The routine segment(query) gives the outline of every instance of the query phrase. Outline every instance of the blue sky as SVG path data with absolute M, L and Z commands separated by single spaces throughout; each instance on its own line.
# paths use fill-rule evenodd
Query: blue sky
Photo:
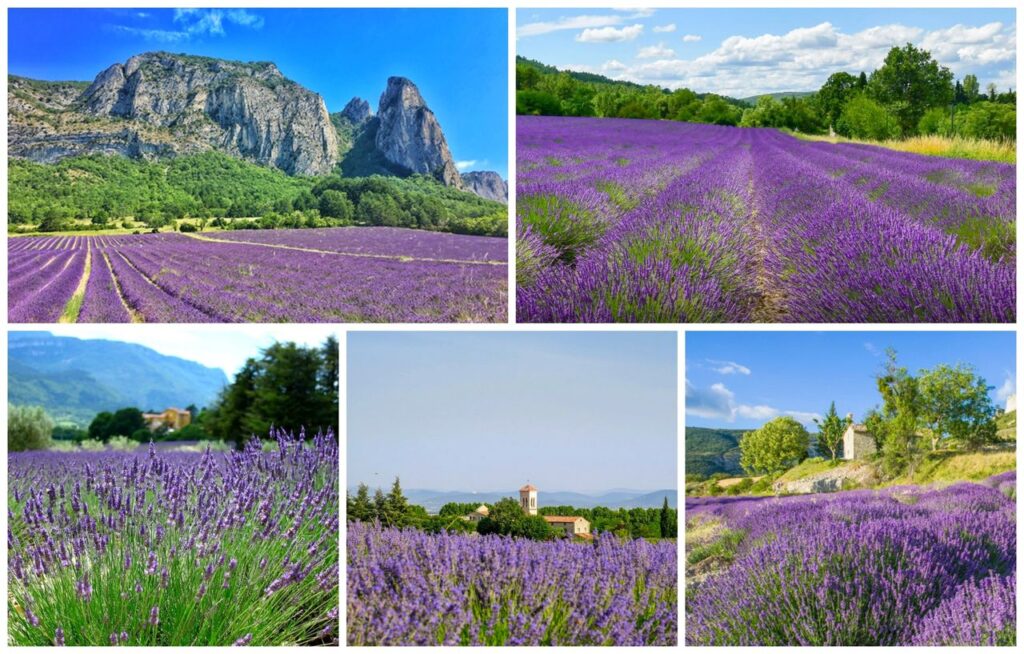
M 1008 395 L 1014 392 L 1016 379 L 1014 334 L 1009 332 L 689 332 L 686 339 L 686 425 L 696 427 L 756 428 L 777 415 L 791 415 L 811 427 L 811 419 L 824 413 L 833 399 L 841 416 L 851 412 L 860 420 L 869 409 L 881 403 L 873 380 L 885 361 L 885 348 L 896 349 L 899 363 L 913 373 L 940 364 L 970 363 L 992 388 L 991 395 L 997 406 L 1003 406 Z
M 246 61 L 273 61 L 286 76 L 323 96 L 330 112 L 340 111 L 354 95 L 368 100 L 375 111 L 388 76 L 399 75 L 413 79 L 441 123 L 453 155 L 465 170 L 480 169 L 495 170 L 507 177 L 507 12 L 503 9 L 464 10 L 446 9 L 277 9 L 215 9 L 182 11 L 149 9 L 9 9 L 9 73 L 47 80 L 90 80 L 107 67 L 142 52 L 162 50 Z
M 157 324 L 122 326 L 93 324 L 49 325 L 44 328 L 55 335 L 85 339 L 102 339 L 140 344 L 163 354 L 197 362 L 205 366 L 221 368 L 230 379 L 250 357 L 258 356 L 262 349 L 278 341 L 285 342 L 289 341 L 312 347 L 320 346 L 328 336 L 337 333 L 336 327 L 319 325 L 266 325 L 198 326 Z
M 619 79 L 742 97 L 771 92 L 817 90 L 832 71 L 869 72 L 879 66 L 889 48 L 910 42 L 924 48 L 959 77 L 972 72 L 984 86 L 992 81 L 1002 89 L 1015 86 L 1015 10 L 972 8 L 959 9 L 755 9 L 589 9 L 520 9 L 517 13 L 517 54 L 559 67 L 598 73 Z
M 386 486 L 398 474 L 405 488 L 470 491 L 515 491 L 528 481 L 541 488 L 556 491 L 592 492 L 617 488 L 652 490 L 677 487 L 676 333 L 584 332 L 349 332 L 347 353 L 348 423 L 347 447 L 348 485 Z

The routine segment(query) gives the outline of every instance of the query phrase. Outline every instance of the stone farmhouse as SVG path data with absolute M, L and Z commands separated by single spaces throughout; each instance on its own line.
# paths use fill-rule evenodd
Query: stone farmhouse
M 162 412 L 158 413 L 143 413 L 143 419 L 146 421 L 148 429 L 155 431 L 161 428 L 165 428 L 169 430 L 178 430 L 183 428 L 191 423 L 191 414 L 189 411 L 172 407 L 166 409 Z
M 482 504 L 464 518 L 470 522 L 477 523 L 489 515 L 489 510 L 487 506 Z
M 845 432 L 843 436 L 843 459 L 848 460 L 855 460 L 864 459 L 875 454 L 877 450 L 875 441 L 872 435 L 863 424 L 850 424 Z

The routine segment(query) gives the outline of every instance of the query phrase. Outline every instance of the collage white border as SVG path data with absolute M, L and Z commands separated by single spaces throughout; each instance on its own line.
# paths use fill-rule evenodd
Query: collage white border
M 285 6 L 296 8 L 508 8 L 508 118 L 508 169 L 510 229 L 509 248 L 509 319 L 513 320 L 515 308 L 514 218 L 515 214 L 515 58 L 517 10 L 548 8 L 582 9 L 625 8 L 756 8 L 760 9 L 837 8 L 964 8 L 967 2 L 950 0 L 903 0 L 898 3 L 875 0 L 852 1 L 746 0 L 640 2 L 635 0 L 611 2 L 508 0 L 502 2 L 465 0 L 404 0 L 302 0 L 290 6 L 281 0 L 261 0 L 220 2 L 189 0 L 174 2 L 110 0 L 105 1 L 5 0 L 0 26 L 4 41 L 0 57 L 7 72 L 7 9 L 27 7 L 123 8 L 228 7 L 263 9 Z M 1016 331 L 1016 387 L 1022 388 L 1022 336 L 1019 328 L 1021 302 L 1018 298 L 1018 323 L 1013 325 L 905 324 L 801 324 L 779 325 L 767 324 L 619 325 L 558 325 L 506 324 L 452 325 L 443 324 L 337 325 L 341 363 L 340 396 L 342 400 L 339 426 L 340 456 L 345 460 L 347 428 L 344 409 L 347 386 L 347 332 L 355 331 L 675 331 L 677 335 L 677 409 L 678 419 L 677 450 L 678 491 L 685 504 L 685 333 L 703 331 L 849 331 L 856 332 L 889 331 Z M 679 646 L 684 648 L 683 536 L 678 541 L 680 565 Z M 345 630 L 346 604 L 344 600 L 345 566 L 342 566 L 339 598 L 341 630 Z M 4 332 L 45 329 L 48 325 L 7 325 L 7 311 L 2 312 Z M 6 341 L 0 361 L 0 391 L 7 395 Z M 203 325 L 200 329 L 238 331 L 259 327 L 246 325 Z M 1018 3 L 1011 0 L 987 0 L 984 7 L 1016 8 Z M 0 529 L 7 533 L 6 495 L 3 491 Z M 988 651 L 984 648 L 920 648 L 946 652 Z M 753 647 L 731 648 L 700 648 L 700 651 L 758 651 Z M 3 441 L 4 464 L 0 470 L 0 480 L 6 490 L 6 440 Z M 0 126 L 6 171 L 7 121 Z M 0 304 L 7 306 L 7 284 L 0 284 Z M 7 565 L 0 566 L 0 586 L 6 589 Z M 0 616 L 0 634 L 7 634 L 7 611 Z M 2 248 L 0 264 L 7 275 L 7 247 Z M 0 414 L 0 429 L 6 432 L 7 418 L 5 409 Z M 0 192 L 5 207 L 7 202 L 6 174 Z M 343 549 L 346 522 L 342 519 L 339 547 Z M 113 647 L 101 646 L 82 651 L 118 651 Z M 0 557 L 6 562 L 7 548 L 6 537 L 0 550 Z M 837 651 L 833 648 L 810 647 L 799 651 Z M 1017 289 L 1021 289 L 1022 272 L 1018 256 Z M 340 487 L 346 488 L 346 467 L 343 462 Z M 188 647 L 170 647 L 164 651 L 193 651 Z M 1017 609 L 1018 616 L 1024 603 L 1018 590 Z M 300 648 L 263 648 L 269 651 L 301 650 Z M 51 648 L 10 648 L 21 652 Z M 1021 11 L 1017 12 L 1017 33 L 1022 25 Z M 129 326 L 133 329 L 147 329 L 145 324 Z M 1023 76 L 1018 65 L 1018 90 Z M 538 646 L 516 649 L 542 651 Z M 1020 188 L 1022 175 L 1018 168 L 1017 184 Z M 1021 214 L 1021 201 L 1018 196 L 1017 215 Z M 1017 133 L 1024 121 L 1018 116 Z M 0 649 L 8 650 L 5 637 Z M 7 99 L 4 93 L 4 113 L 6 117 Z M 1022 531 L 1018 520 L 1018 540 Z M 898 650 L 903 648 L 872 648 Z M 839 648 L 849 650 L 867 648 Z

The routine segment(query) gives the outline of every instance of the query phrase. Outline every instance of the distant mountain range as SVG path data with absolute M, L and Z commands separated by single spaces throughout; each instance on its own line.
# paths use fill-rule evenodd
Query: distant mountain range
M 374 115 L 368 102 L 354 97 L 341 113 L 330 114 L 321 96 L 284 76 L 274 63 L 234 61 L 169 52 L 148 52 L 111 65 L 91 82 L 53 82 L 8 76 L 8 149 L 10 155 L 48 164 L 67 157 L 90 154 L 117 154 L 133 158 L 158 159 L 214 150 L 294 175 L 315 176 L 339 171 L 349 176 L 426 174 L 449 186 L 507 202 L 507 191 L 494 182 L 497 173 L 464 177 L 457 169 L 440 124 L 413 82 L 403 77 L 389 77 Z
M 684 448 L 685 456 L 685 471 L 687 475 L 696 474 L 707 476 L 717 473 L 727 473 L 731 475 L 744 474 L 739 463 L 740 456 L 739 441 L 749 430 L 743 430 L 691 427 L 687 426 L 685 432 Z
M 677 508 L 677 491 L 669 489 L 650 491 L 627 489 L 614 489 L 594 494 L 587 494 L 565 491 L 539 491 L 539 506 L 566 505 L 581 508 L 590 508 L 601 506 L 614 509 L 621 508 L 660 508 L 667 496 L 670 507 Z M 489 492 L 443 491 L 424 489 L 403 489 L 410 504 L 422 505 L 429 513 L 437 513 L 443 505 L 450 502 L 463 503 L 493 503 L 508 497 L 518 498 L 518 490 Z M 349 491 L 354 493 L 357 487 L 353 486 Z
M 8 401 L 14 404 L 43 406 L 55 420 L 85 426 L 101 411 L 133 406 L 143 410 L 161 410 L 168 407 L 184 408 L 191 404 L 201 407 L 211 403 L 228 381 L 223 371 L 180 358 L 164 355 L 142 345 L 106 340 L 90 340 L 59 336 L 43 331 L 15 331 L 8 334 Z

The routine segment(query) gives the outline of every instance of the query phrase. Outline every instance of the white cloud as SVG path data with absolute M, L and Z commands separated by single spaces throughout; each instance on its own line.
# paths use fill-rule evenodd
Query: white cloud
M 796 28 L 780 34 L 734 35 L 726 38 L 712 51 L 691 59 L 668 56 L 646 58 L 619 72 L 618 78 L 644 84 L 657 84 L 671 88 L 688 87 L 700 92 L 712 92 L 743 97 L 778 91 L 816 90 L 833 71 L 844 70 L 852 73 L 869 72 L 879 67 L 890 49 L 911 42 L 930 51 L 940 64 L 949 67 L 958 78 L 969 72 L 976 74 L 983 86 L 993 81 L 1002 89 L 1015 87 L 1015 26 L 1008 21 L 973 25 L 960 25 L 928 31 L 912 25 L 883 24 L 849 34 L 830 22 Z M 683 42 L 700 40 L 699 35 L 682 35 Z
M 477 160 L 465 160 L 463 161 L 455 161 L 456 168 L 460 171 L 465 171 L 470 169 L 477 164 Z
M 821 417 L 816 413 L 791 410 L 783 411 L 768 405 L 750 405 L 737 402 L 734 392 L 721 383 L 716 383 L 706 388 L 697 388 L 687 378 L 685 385 L 686 414 L 695 417 L 732 423 L 738 418 L 750 420 L 765 421 L 781 415 L 791 416 L 803 424 L 811 424 L 815 418 Z
M 638 52 L 637 58 L 658 58 L 673 57 L 675 54 L 673 50 L 665 46 L 663 42 L 656 45 L 641 48 Z
M 1015 394 L 1015 378 L 1008 372 L 1007 372 L 1002 385 L 997 390 L 996 388 L 995 397 L 1000 403 L 1005 404 L 1006 400 Z
M 251 29 L 261 29 L 264 25 L 264 18 L 243 9 L 228 9 L 230 10 L 186 8 L 175 10 L 173 21 L 177 28 L 173 30 L 138 28 L 126 25 L 107 25 L 107 29 L 117 33 L 139 37 L 145 40 L 166 43 L 184 42 L 196 37 L 226 35 L 225 24 L 232 24 Z M 137 17 L 144 17 L 142 12 Z
M 691 34 L 687 34 L 682 36 L 682 41 L 687 42 L 697 42 L 701 41 L 703 37 L 701 35 Z
M 613 59 L 606 62 L 601 66 L 604 71 L 619 71 L 628 69 L 628 66 L 622 62 L 615 59 Z
M 802 424 L 806 426 L 814 424 L 814 420 L 821 420 L 822 418 L 821 414 L 813 412 L 791 411 L 784 411 L 785 415 L 792 417 Z
M 652 30 L 655 33 L 670 33 L 676 31 L 676 26 L 674 23 L 670 23 L 670 24 L 654 26 Z
M 734 374 L 751 375 L 751 369 L 739 363 L 731 361 L 724 361 L 707 359 L 707 361 L 715 367 L 712 369 L 721 374 Z
M 563 30 L 575 30 L 589 28 L 596 28 L 621 24 L 623 16 L 609 15 L 581 15 L 561 18 L 555 21 L 535 22 L 522 25 L 517 28 L 517 38 L 524 38 L 541 35 Z
M 621 28 L 609 27 L 586 29 L 576 36 L 576 40 L 580 42 L 601 43 L 629 41 L 635 39 L 641 35 L 643 31 L 643 25 L 639 24 L 630 25 Z
M 875 357 L 879 357 L 882 353 L 879 349 L 874 343 L 870 342 L 865 342 L 864 345 L 865 350 L 870 354 Z

